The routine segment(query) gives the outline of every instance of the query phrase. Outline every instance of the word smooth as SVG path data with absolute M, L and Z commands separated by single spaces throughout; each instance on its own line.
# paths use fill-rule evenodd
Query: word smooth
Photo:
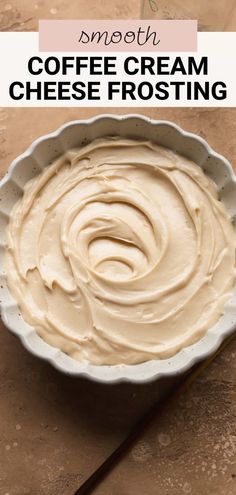
M 157 46 L 160 42 L 156 31 L 151 31 L 151 27 L 150 24 L 146 30 L 145 30 L 140 27 L 135 31 L 130 30 L 124 33 L 118 30 L 112 32 L 106 31 L 93 31 L 90 33 L 86 31 L 82 30 L 79 38 L 78 43 L 86 44 L 90 43 L 94 43 L 96 45 L 104 45 L 102 46 L 116 45 L 123 42 L 127 44 L 137 43 L 139 46 L 143 46 L 149 42 L 154 46 Z

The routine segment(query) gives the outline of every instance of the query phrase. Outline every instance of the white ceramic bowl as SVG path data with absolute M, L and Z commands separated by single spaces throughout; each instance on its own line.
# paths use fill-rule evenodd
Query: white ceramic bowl
M 114 383 L 120 381 L 147 382 L 160 377 L 174 375 L 184 372 L 196 363 L 212 353 L 219 347 L 223 339 L 233 331 L 236 325 L 236 286 L 232 292 L 232 296 L 225 306 L 225 313 L 214 327 L 210 329 L 197 343 L 185 348 L 169 359 L 153 360 L 134 365 L 97 366 L 78 362 L 59 350 L 45 343 L 37 334 L 34 329 L 25 322 L 21 316 L 18 306 L 10 294 L 7 287 L 4 269 L 5 231 L 9 219 L 9 215 L 12 207 L 22 194 L 24 184 L 30 179 L 36 175 L 55 158 L 70 148 L 83 145 L 99 137 L 115 135 L 132 138 L 146 138 L 178 152 L 191 159 L 203 168 L 206 174 L 210 176 L 217 184 L 220 196 L 231 214 L 233 222 L 236 217 L 236 180 L 231 165 L 226 159 L 214 152 L 201 137 L 184 131 L 175 124 L 165 121 L 155 121 L 139 115 L 128 115 L 122 116 L 102 115 L 85 121 L 79 120 L 68 123 L 55 132 L 39 138 L 30 146 L 26 152 L 13 161 L 6 175 L 0 183 L 0 294 L 2 319 L 8 329 L 18 336 L 25 347 L 32 353 L 48 361 L 59 370 L 75 376 L 85 376 L 97 381 Z

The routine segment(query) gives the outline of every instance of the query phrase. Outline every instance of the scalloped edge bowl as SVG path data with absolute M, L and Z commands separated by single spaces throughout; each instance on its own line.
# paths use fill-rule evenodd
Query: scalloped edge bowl
M 218 187 L 220 198 L 225 204 L 231 216 L 235 227 L 236 209 L 236 180 L 230 163 L 223 157 L 212 150 L 205 140 L 194 134 L 183 131 L 180 127 L 173 123 L 161 120 L 153 120 L 140 115 L 132 115 L 117 116 L 109 114 L 99 116 L 85 120 L 78 120 L 67 123 L 54 132 L 39 138 L 21 155 L 13 161 L 6 174 L 0 182 L 0 289 L 1 311 L 2 320 L 7 328 L 19 337 L 22 343 L 28 351 L 37 356 L 48 361 L 57 369 L 73 376 L 81 376 L 105 383 L 113 383 L 124 381 L 143 383 L 162 377 L 175 376 L 188 370 L 195 364 L 210 355 L 218 348 L 225 337 L 232 333 L 236 326 L 236 286 L 234 287 L 230 300 L 226 302 L 224 315 L 220 319 L 199 341 L 190 346 L 184 348 L 171 358 L 159 360 L 151 360 L 140 364 L 129 365 L 96 366 L 89 363 L 82 363 L 78 362 L 58 349 L 49 345 L 39 337 L 33 327 L 29 326 L 22 318 L 16 302 L 8 291 L 4 269 L 4 257 L 6 238 L 5 234 L 10 212 L 14 204 L 22 194 L 24 184 L 65 151 L 76 146 L 82 146 L 96 138 L 115 135 L 132 138 L 145 138 L 167 147 L 189 158 L 203 168 L 204 172 L 214 180 Z

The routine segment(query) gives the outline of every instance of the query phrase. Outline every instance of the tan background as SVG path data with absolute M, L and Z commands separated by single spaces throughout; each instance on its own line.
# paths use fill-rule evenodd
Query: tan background
M 72 495 L 74 491 L 124 437 L 133 423 L 159 395 L 159 383 L 143 386 L 122 385 L 109 387 L 69 378 L 58 373 L 48 365 L 29 355 L 15 338 L 1 324 L 0 333 L 0 495 Z M 190 494 L 195 495 L 236 495 L 236 429 L 235 425 L 236 409 L 236 339 L 191 388 L 162 418 L 157 417 L 152 426 L 113 472 L 96 491 L 96 495 L 168 495 Z M 14 0 L 9 2 L 0 0 L 0 30 L 36 30 L 38 18 L 132 18 L 139 17 L 140 4 L 138 0 L 110 0 L 44 1 Z M 82 118 L 102 112 L 102 109 L 19 109 L 0 109 L 0 173 L 4 172 L 12 159 L 25 149 L 35 138 L 54 129 L 63 123 L 75 118 Z M 206 138 L 215 149 L 230 159 L 236 170 L 236 109 L 205 109 L 172 109 L 139 111 L 152 117 L 172 120 L 188 130 L 196 132 Z M 222 1 L 222 13 L 231 8 L 232 0 Z M 166 2 L 167 7 L 163 13 L 167 18 L 174 2 Z M 209 25 L 216 26 L 216 20 L 211 13 Z M 234 6 L 229 17 L 233 19 Z
M 236 30 L 236 0 L 116 0 L 70 0 L 29 0 L 0 0 L 0 31 L 34 31 L 38 29 L 38 19 L 72 19 L 76 18 L 87 19 L 113 19 L 140 18 L 140 14 L 147 19 L 155 18 L 160 19 L 187 19 L 189 18 L 198 19 L 199 30 L 208 31 L 231 31 Z
M 142 17 L 148 19 L 198 19 L 198 31 L 232 31 L 236 29 L 236 4 L 235 0 L 183 0 L 143 0 L 141 12 L 142 12 Z

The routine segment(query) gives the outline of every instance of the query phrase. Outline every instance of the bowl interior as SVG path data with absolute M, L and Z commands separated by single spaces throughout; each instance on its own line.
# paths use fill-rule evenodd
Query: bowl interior
M 0 298 L 2 309 L 2 318 L 7 327 L 19 336 L 27 349 L 31 352 L 50 361 L 57 368 L 65 372 L 76 375 L 84 375 L 102 382 L 111 382 L 125 380 L 140 382 L 145 382 L 164 375 L 173 375 L 185 371 L 197 361 L 212 353 L 218 347 L 225 336 L 232 332 L 236 324 L 236 307 L 235 303 L 236 287 L 234 287 L 231 298 L 226 304 L 224 316 L 198 342 L 180 351 L 174 356 L 168 359 L 152 360 L 141 364 L 131 365 L 98 366 L 78 362 L 71 358 L 61 351 L 46 344 L 22 318 L 18 308 L 7 287 L 4 268 L 4 257 L 6 240 L 5 233 L 12 207 L 23 193 L 24 184 L 52 162 L 58 156 L 69 149 L 84 145 L 99 137 L 111 136 L 115 135 L 128 138 L 146 139 L 167 147 L 185 156 L 201 166 L 206 174 L 214 180 L 218 187 L 220 199 L 224 202 L 234 220 L 236 216 L 236 181 L 230 164 L 222 157 L 213 151 L 203 139 L 190 133 L 184 132 L 177 125 L 163 121 L 151 121 L 150 119 L 134 115 L 122 117 L 109 116 L 100 117 L 86 121 L 77 121 L 67 124 L 53 134 L 41 138 L 34 142 L 28 150 L 13 162 L 8 172 L 0 184 Z

